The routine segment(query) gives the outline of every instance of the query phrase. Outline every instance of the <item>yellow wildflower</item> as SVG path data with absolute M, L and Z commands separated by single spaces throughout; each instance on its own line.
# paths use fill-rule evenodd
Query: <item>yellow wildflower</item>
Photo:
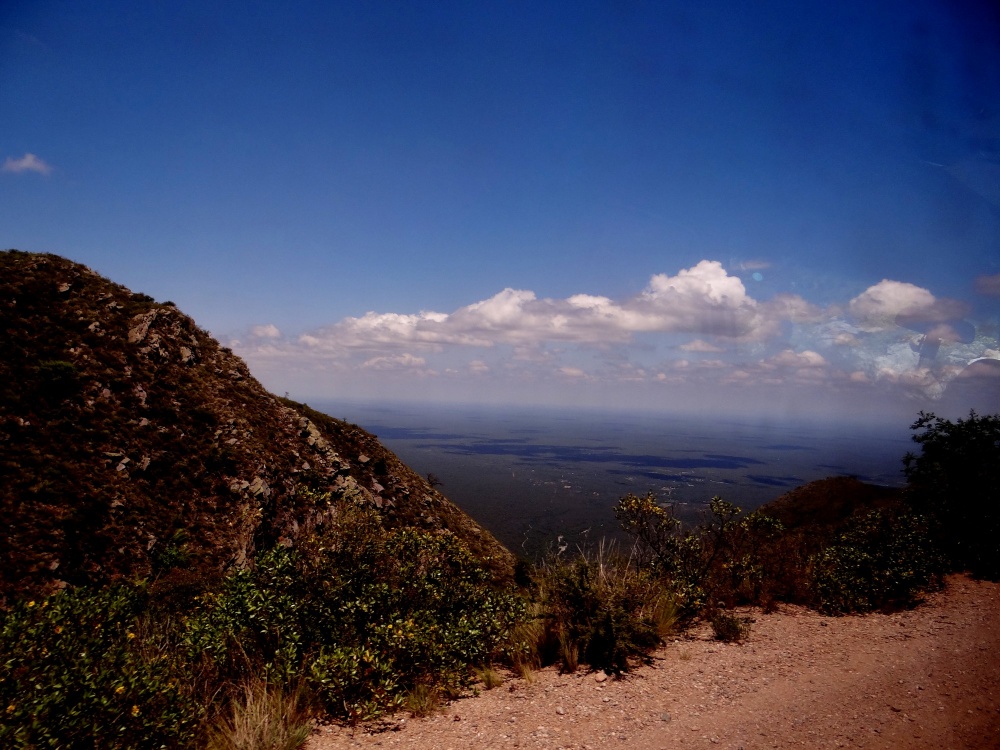
M 132 632 L 127 632 L 127 640 L 131 640 L 135 638 L 136 637 L 134 633 Z
M 33 600 L 32 600 L 28 602 L 27 607 L 29 608 L 33 608 L 36 604 L 37 603 Z
M 8 713 L 13 713 L 16 709 L 16 705 L 13 703 L 11 703 L 7 706 L 6 711 Z
M 133 705 L 131 710 L 131 714 L 133 717 L 137 717 L 139 715 L 140 711 L 138 706 L 137 705 Z
M 124 692 L 125 688 L 122 686 L 118 686 L 115 690 L 115 695 L 119 695 Z

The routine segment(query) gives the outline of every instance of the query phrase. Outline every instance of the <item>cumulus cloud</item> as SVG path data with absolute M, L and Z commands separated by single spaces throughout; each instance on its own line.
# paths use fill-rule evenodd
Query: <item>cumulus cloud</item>
M 269 339 L 277 339 L 281 338 L 281 332 L 274 324 L 268 324 L 255 326 L 251 329 L 252 335 L 258 338 Z
M 985 275 L 977 277 L 975 281 L 974 288 L 977 293 L 988 296 L 1000 296 L 1000 273 L 993 275 Z
M 32 153 L 25 153 L 21 158 L 7 157 L 2 166 L 2 171 L 18 174 L 26 172 L 35 172 L 42 175 L 49 175 L 53 170 L 50 165 Z
M 840 306 L 820 308 L 795 295 L 784 294 L 758 300 L 717 261 L 704 260 L 675 274 L 654 274 L 639 294 L 617 299 L 588 292 L 557 299 L 540 297 L 531 290 L 508 288 L 452 311 L 370 312 L 289 338 L 272 324 L 254 326 L 242 352 L 248 359 L 277 366 L 351 373 L 369 389 L 381 377 L 447 384 L 520 390 L 546 382 L 560 394 L 578 387 L 678 387 L 706 390 L 717 386 L 822 389 L 887 389 L 921 398 L 938 398 L 969 362 L 996 348 L 994 334 L 981 335 L 965 317 L 969 309 L 961 302 L 936 297 L 930 290 L 905 282 L 883 279 Z M 976 287 L 990 290 L 993 277 L 982 277 Z
M 790 294 L 762 304 L 750 297 L 739 278 L 728 274 L 719 262 L 706 260 L 673 276 L 655 274 L 643 292 L 633 298 L 617 301 L 601 295 L 577 294 L 564 299 L 538 298 L 533 291 L 507 288 L 492 296 L 449 313 L 423 311 L 415 314 L 367 312 L 364 316 L 347 318 L 336 325 L 300 336 L 299 343 L 311 349 L 330 353 L 389 346 L 439 348 L 448 345 L 490 347 L 503 344 L 512 345 L 523 351 L 542 344 L 558 342 L 599 345 L 627 343 L 640 333 L 677 333 L 719 337 L 734 340 L 761 340 L 775 334 L 782 320 L 798 320 L 815 314 L 817 310 L 799 297 Z
M 867 331 L 888 328 L 898 324 L 910 326 L 925 323 L 939 323 L 960 318 L 968 312 L 966 304 L 953 300 L 936 298 L 930 291 L 912 284 L 885 279 L 851 300 L 847 310 Z

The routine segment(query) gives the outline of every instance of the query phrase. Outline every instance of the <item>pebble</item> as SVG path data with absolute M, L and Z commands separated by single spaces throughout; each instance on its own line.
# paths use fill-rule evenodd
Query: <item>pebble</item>
M 560 706 L 555 709 L 556 714 L 560 715 L 561 716 L 566 714 L 566 712 L 564 708 Z
M 670 722 L 672 717 L 671 717 L 670 713 L 666 712 L 665 712 L 661 714 L 661 720 L 664 722 Z

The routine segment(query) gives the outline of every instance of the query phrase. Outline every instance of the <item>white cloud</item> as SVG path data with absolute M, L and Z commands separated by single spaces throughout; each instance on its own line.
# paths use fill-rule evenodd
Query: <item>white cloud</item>
M 749 296 L 739 278 L 728 275 L 719 262 L 705 260 L 673 277 L 663 274 L 654 275 L 641 295 L 621 301 L 588 294 L 578 294 L 562 300 L 537 297 L 533 291 L 507 288 L 488 299 L 476 302 L 449 313 L 426 311 L 414 314 L 368 312 L 360 318 L 350 317 L 330 327 L 302 335 L 298 342 L 314 350 L 343 355 L 352 350 L 419 346 L 433 349 L 448 345 L 491 347 L 503 344 L 514 345 L 522 351 L 548 343 L 562 342 L 603 346 L 628 342 L 638 333 L 682 333 L 722 337 L 737 340 L 760 340 L 775 334 L 781 320 L 795 320 L 815 314 L 817 309 L 792 294 L 761 304 Z
M 708 353 L 716 353 L 724 351 L 724 349 L 699 339 L 696 339 L 692 341 L 678 346 L 678 349 L 689 352 Z
M 22 158 L 7 157 L 1 169 L 5 172 L 9 172 L 17 174 L 25 172 L 34 172 L 44 175 L 48 175 L 54 170 L 50 165 L 32 153 L 25 153 Z
M 790 349 L 786 349 L 765 361 L 764 365 L 798 369 L 826 367 L 827 362 L 821 355 L 816 352 L 808 350 L 800 352 L 796 352 Z
M 426 359 L 407 353 L 396 355 L 374 357 L 363 362 L 361 367 L 366 369 L 383 370 L 414 369 L 422 369 L 426 364 Z
M 716 261 L 705 260 L 674 274 L 654 274 L 640 294 L 622 299 L 582 292 L 559 299 L 540 297 L 531 290 L 506 288 L 490 297 L 447 312 L 370 312 L 288 338 L 272 324 L 255 326 L 240 352 L 256 365 L 314 372 L 337 372 L 338 383 L 354 381 L 366 392 L 401 378 L 479 393 L 523 393 L 546 387 L 565 399 L 578 388 L 643 388 L 655 382 L 705 393 L 719 386 L 807 389 L 807 393 L 833 392 L 843 388 L 938 399 L 950 380 L 973 359 L 996 348 L 995 334 L 975 330 L 963 316 L 967 307 L 912 284 L 884 279 L 844 304 L 821 309 L 796 295 L 780 295 L 764 300 L 753 299 L 739 278 L 732 276 Z
M 911 325 L 932 322 L 943 322 L 960 318 L 968 311 L 966 305 L 954 300 L 938 299 L 928 290 L 909 283 L 884 279 L 850 301 L 848 310 L 867 331 L 888 328 L 898 324 Z
M 281 332 L 274 324 L 268 324 L 255 326 L 251 330 L 252 335 L 258 338 L 271 339 L 277 339 L 281 337 Z

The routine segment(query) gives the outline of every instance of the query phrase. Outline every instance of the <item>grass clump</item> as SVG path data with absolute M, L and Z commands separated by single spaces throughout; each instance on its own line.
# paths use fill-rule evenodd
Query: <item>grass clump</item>
M 646 572 L 636 567 L 630 558 L 621 556 L 613 545 L 602 545 L 593 552 L 581 550 L 575 559 L 565 559 L 560 555 L 549 556 L 537 569 L 537 592 L 542 612 L 532 648 L 540 664 L 558 663 L 565 672 L 573 672 L 582 664 L 616 674 L 628 671 L 631 661 L 644 658 L 672 626 L 673 609 L 658 582 Z
M 265 682 L 257 681 L 245 687 L 243 691 L 232 699 L 228 715 L 221 718 L 209 734 L 206 750 L 295 750 L 303 745 L 311 732 L 312 726 L 300 691 L 287 692 Z
M 410 689 L 406 694 L 403 703 L 404 708 L 415 718 L 421 718 L 431 715 L 440 709 L 442 702 L 441 694 L 436 687 L 421 683 Z
M 474 670 L 476 678 L 480 681 L 486 690 L 491 690 L 500 686 L 503 682 L 503 678 L 498 670 L 491 666 L 484 666 Z

